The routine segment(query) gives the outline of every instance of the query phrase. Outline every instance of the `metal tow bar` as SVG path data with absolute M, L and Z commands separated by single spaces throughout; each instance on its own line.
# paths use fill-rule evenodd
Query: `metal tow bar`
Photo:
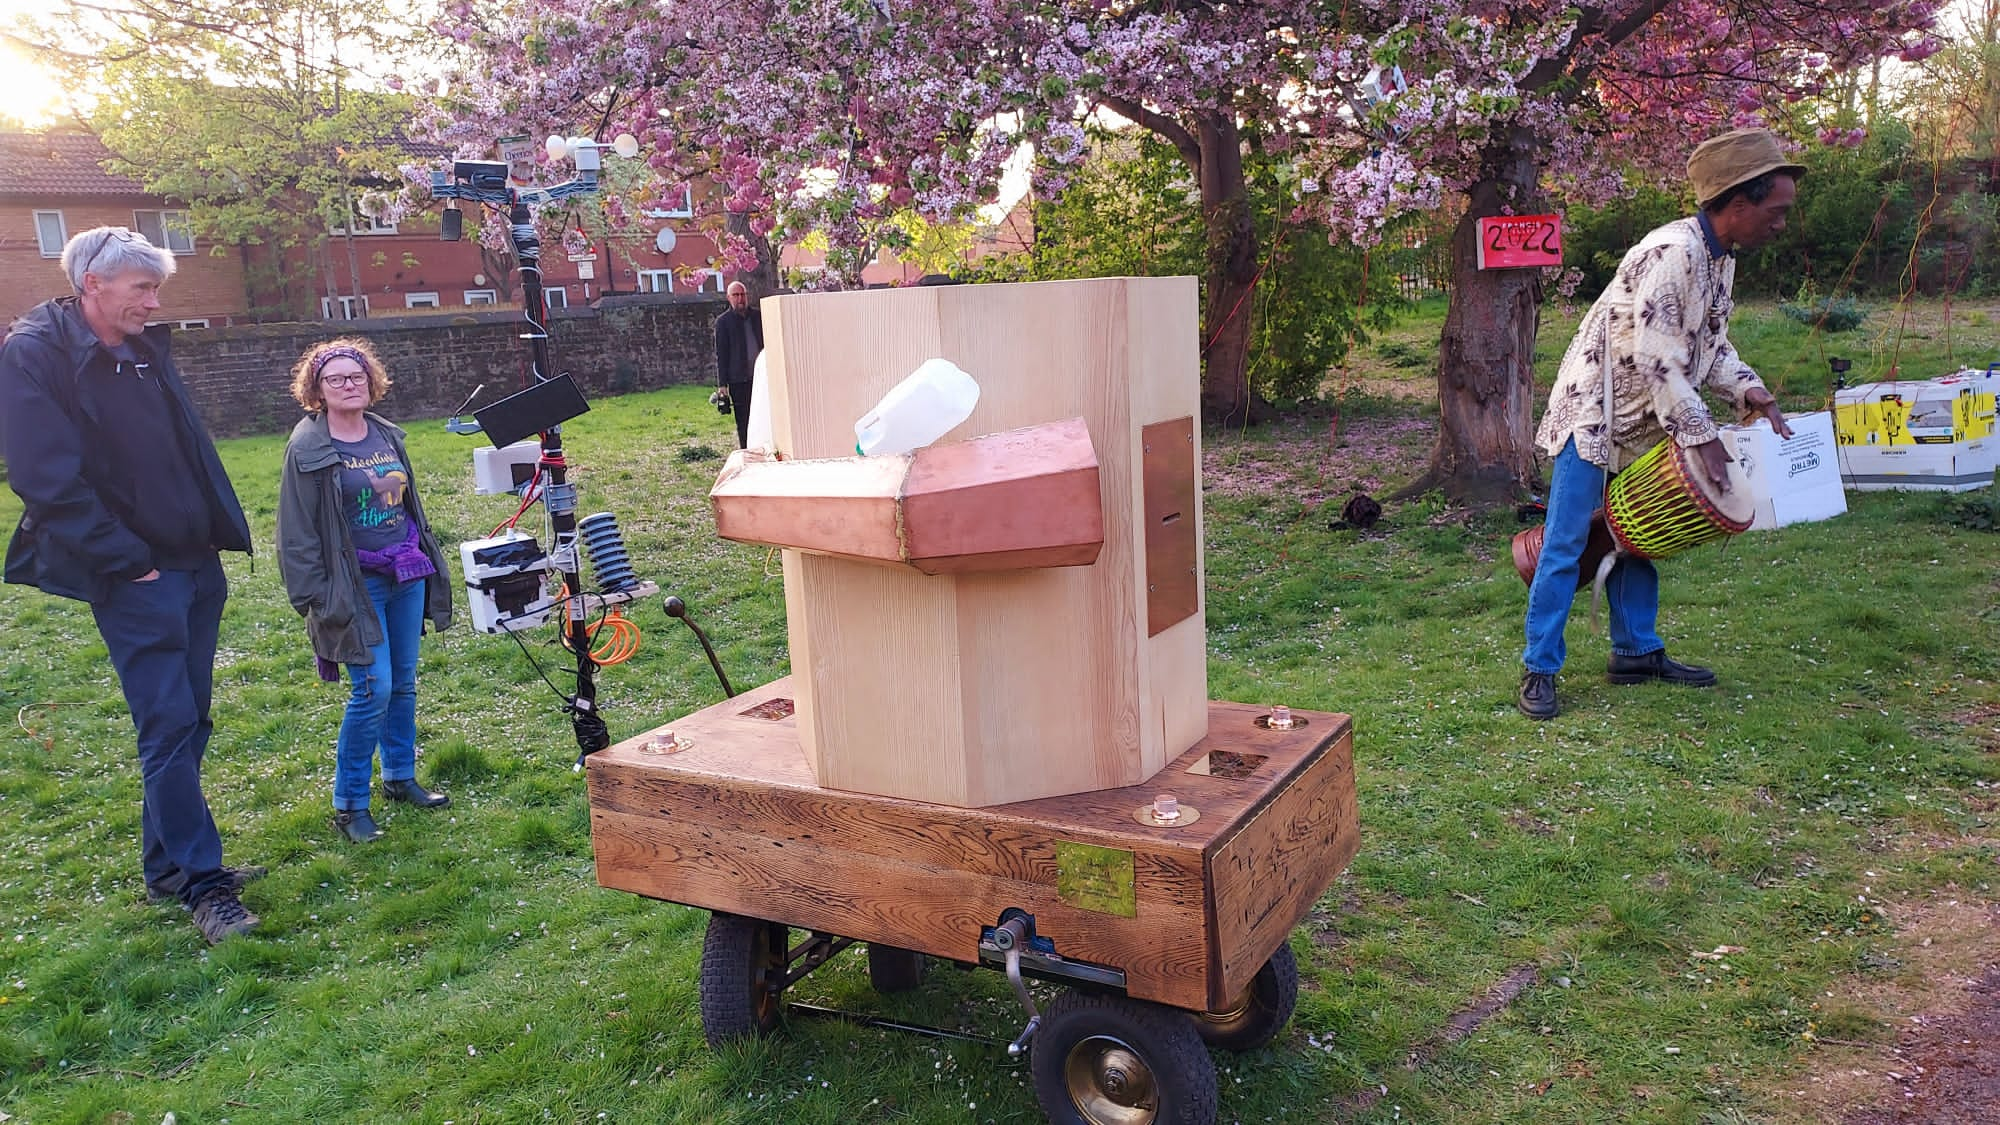
M 1021 970 L 1021 948 L 1030 935 L 1029 923 L 1023 917 L 1017 916 L 1005 920 L 992 931 L 991 943 L 1003 953 L 1007 979 L 1030 1017 L 1022 1032 L 1006 1047 L 1009 1057 L 1019 1057 L 1025 1050 L 1041 1021 L 1041 1016 L 1025 985 Z
M 1024 977 L 1029 976 L 1099 991 L 1123 992 L 1127 981 L 1123 970 L 1062 957 L 1051 940 L 1036 934 L 1034 916 L 1014 906 L 1002 911 L 998 924 L 984 931 L 978 948 L 982 964 L 1002 963 L 1010 984 L 1029 1017 L 1026 1027 L 1007 1049 L 1010 1056 L 1022 1055 L 1040 1025 L 1041 1015 L 1026 987 Z

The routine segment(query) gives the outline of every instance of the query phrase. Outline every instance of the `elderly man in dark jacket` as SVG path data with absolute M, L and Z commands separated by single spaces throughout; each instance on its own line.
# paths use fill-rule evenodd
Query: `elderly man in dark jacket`
M 754 363 L 763 346 L 763 332 L 760 311 L 750 306 L 747 289 L 741 281 L 731 283 L 727 289 L 729 307 L 715 321 L 715 341 L 718 381 L 726 391 L 734 414 L 740 447 L 747 446 L 747 429 L 752 396 Z
M 242 885 L 264 869 L 224 867 L 219 833 L 201 787 L 200 770 L 212 729 L 210 711 L 213 665 L 227 586 L 218 551 L 251 549 L 245 515 L 171 359 L 168 329 L 146 323 L 159 307 L 159 288 L 174 269 L 173 257 L 125 228 L 103 227 L 77 234 L 66 246 L 61 263 L 77 294 L 47 301 L 22 316 L 0 348 L 0 447 L 25 511 L 7 549 L 4 579 L 89 603 L 137 729 L 143 789 L 142 867 L 150 898 L 179 898 L 211 944 L 258 924 L 237 898 Z

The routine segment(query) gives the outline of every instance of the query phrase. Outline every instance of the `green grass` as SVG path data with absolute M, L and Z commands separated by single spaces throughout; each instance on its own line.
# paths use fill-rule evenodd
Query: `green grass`
M 1874 906 L 1938 889 L 1991 900 L 1996 845 L 1966 798 L 2000 779 L 1992 736 L 1955 718 L 2000 705 L 2000 550 L 1941 498 L 1858 494 L 1844 519 L 1750 536 L 1665 566 L 1665 629 L 1676 654 L 1716 665 L 1724 686 L 1709 692 L 1609 688 L 1595 672 L 1605 647 L 1578 613 L 1559 721 L 1535 727 L 1512 711 L 1523 592 L 1504 555 L 1512 517 L 1468 515 L 1432 501 L 1393 509 L 1372 533 L 1327 530 L 1339 498 L 1360 476 L 1414 475 L 1415 465 L 1327 440 L 1323 421 L 1208 436 L 1212 486 L 1206 496 L 1211 695 L 1354 714 L 1363 849 L 1292 939 L 1306 979 L 1295 1023 L 1273 1047 L 1219 1057 L 1223 1121 L 1686 1122 L 1762 1119 L 1757 1084 L 1810 1052 L 1815 999 L 1834 978 L 1890 963 L 1896 940 Z M 39 1123 L 352 1121 L 1023 1122 L 1041 1120 L 1024 1074 L 995 1044 L 938 1041 L 795 1017 L 771 1040 L 711 1052 L 695 1015 L 703 913 L 595 887 L 585 797 L 566 720 L 513 643 L 458 628 L 425 641 L 419 770 L 454 796 L 441 813 L 382 807 L 388 837 L 364 849 L 341 845 L 326 820 L 342 688 L 319 683 L 265 548 L 255 562 L 234 557 L 207 780 L 230 859 L 272 865 L 245 898 L 265 920 L 260 936 L 208 950 L 179 909 L 145 905 L 137 871 L 138 792 L 129 724 L 85 607 L 10 586 L 0 590 L 0 701 L 23 722 L 0 741 L 0 1112 Z M 600 401 L 565 430 L 585 511 L 616 510 L 640 573 L 688 602 L 740 687 L 786 671 L 782 589 L 765 551 L 715 541 L 704 494 L 729 438 L 698 387 Z M 852 953 L 797 986 L 796 999 L 1011 1039 L 1022 1017 L 998 974 L 934 972 L 917 994 L 878 998 Z M 652 602 L 634 611 L 648 635 L 638 658 L 601 676 L 613 736 L 636 734 L 720 697 L 696 644 Z M 483 537 L 512 506 L 470 493 L 470 442 L 412 423 L 411 452 L 441 539 Z M 1412 1073 L 1401 1064 L 1457 1010 L 1518 964 L 1539 966 L 1541 980 L 1477 1033 Z M 270 539 L 280 439 L 257 437 L 222 446 L 261 545 Z M 1423 408 L 1381 402 L 1367 423 L 1422 434 Z M 1826 1015 L 1850 1039 L 1871 1033 L 1868 1013 Z M 1723 965 L 1689 958 L 1721 944 L 1743 947 Z M 1389 1091 L 1362 1111 L 1342 1108 L 1378 1085 Z

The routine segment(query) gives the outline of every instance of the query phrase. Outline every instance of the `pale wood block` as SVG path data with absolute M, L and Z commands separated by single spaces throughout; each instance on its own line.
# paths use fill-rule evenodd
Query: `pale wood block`
M 1104 545 L 1090 567 L 951 575 L 949 593 L 925 577 L 794 550 L 784 552 L 788 624 L 799 689 L 801 742 L 823 785 L 958 804 L 986 805 L 1137 783 L 1201 737 L 1206 723 L 1205 631 L 1201 618 L 1198 478 L 1180 481 L 1178 515 L 1192 533 L 1190 548 L 1172 566 L 1185 591 L 1163 620 L 1151 604 L 1148 548 L 1145 427 L 1186 418 L 1185 473 L 1199 471 L 1196 284 L 1189 278 L 1127 278 L 1029 284 L 940 287 L 776 297 L 764 304 L 775 440 L 786 457 L 835 457 L 853 448 L 852 423 L 908 372 L 934 355 L 950 359 L 979 381 L 982 395 L 970 419 L 945 439 L 1081 417 L 1097 455 Z
M 898 497 L 909 469 L 909 457 L 847 458 L 822 460 L 748 461 L 743 450 L 731 454 L 709 495 L 719 536 L 734 541 L 813 550 L 827 554 L 899 564 L 905 554 L 898 522 Z
M 1097 461 L 1083 420 L 1071 419 L 922 449 L 906 455 L 809 460 L 756 460 L 739 451 L 731 455 L 710 493 L 719 535 L 730 540 L 793 548 L 859 561 L 910 566 L 926 574 L 1087 565 L 1095 560 L 1104 542 Z

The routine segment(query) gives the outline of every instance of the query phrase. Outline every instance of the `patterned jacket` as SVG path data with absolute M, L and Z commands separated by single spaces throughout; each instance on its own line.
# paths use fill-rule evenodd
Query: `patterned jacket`
M 1611 283 L 1587 313 L 1565 355 L 1535 441 L 1552 458 L 1572 436 L 1583 460 L 1616 471 L 1670 435 L 1683 448 L 1719 438 L 1718 428 L 1698 393 L 1703 386 L 1727 398 L 1739 416 L 1745 415 L 1744 395 L 1763 382 L 1738 356 L 1726 336 L 1736 259 L 1712 255 L 1698 218 L 1690 217 L 1658 227 L 1627 253 Z M 1606 364 L 1613 374 L 1614 426 L 1607 441 L 1603 405 Z

